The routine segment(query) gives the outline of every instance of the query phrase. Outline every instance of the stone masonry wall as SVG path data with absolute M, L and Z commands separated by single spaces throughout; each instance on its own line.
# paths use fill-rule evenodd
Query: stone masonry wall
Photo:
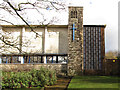
M 68 75 L 72 76 L 75 75 L 80 75 L 82 74 L 83 62 L 83 7 L 69 7 L 69 19 L 68 23 L 69 21 L 68 30 L 68 42 L 69 40 L 68 44 L 69 42 L 68 49 L 69 47 L 68 52 Z M 73 24 L 75 24 L 75 29 L 76 27 L 75 34 L 75 38 L 73 41 L 72 38 L 73 37 L 72 34 L 73 34 L 72 31 L 73 31 L 72 28 Z
M 58 75 L 66 75 L 67 74 L 66 70 L 67 72 L 67 64 L 0 64 L 0 66 L 3 72 L 4 71 L 28 71 L 33 69 L 37 69 L 37 70 L 41 68 L 42 66 L 42 68 L 46 68 L 50 70 L 55 70 Z

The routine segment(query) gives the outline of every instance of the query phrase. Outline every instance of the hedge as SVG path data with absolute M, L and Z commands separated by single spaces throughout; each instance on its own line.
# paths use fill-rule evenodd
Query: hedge
M 39 87 L 44 87 L 46 85 L 53 85 L 56 81 L 57 80 L 56 75 L 54 71 L 50 71 L 50 70 L 44 68 L 40 68 L 40 70 L 34 70 L 34 69 L 28 72 L 23 71 L 21 72 L 3 72 L 2 75 L 2 88 L 24 88 Z

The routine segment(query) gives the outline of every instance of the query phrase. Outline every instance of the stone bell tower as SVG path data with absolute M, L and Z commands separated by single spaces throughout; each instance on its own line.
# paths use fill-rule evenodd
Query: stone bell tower
M 82 74 L 83 64 L 83 7 L 71 7 L 70 5 L 69 10 L 69 17 L 68 24 L 69 22 L 68 27 L 68 44 L 69 42 L 68 47 L 68 75 L 72 76 L 75 75 L 80 75 Z

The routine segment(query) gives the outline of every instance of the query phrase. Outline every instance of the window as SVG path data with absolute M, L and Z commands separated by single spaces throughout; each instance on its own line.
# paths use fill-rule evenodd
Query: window
M 71 11 L 71 18 L 77 18 L 77 11 Z
M 71 18 L 73 18 L 73 11 L 71 11 Z

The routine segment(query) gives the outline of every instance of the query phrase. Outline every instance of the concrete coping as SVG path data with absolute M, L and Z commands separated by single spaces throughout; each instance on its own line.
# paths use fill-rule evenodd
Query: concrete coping
M 5 64 L 4 63 L 0 64 L 1 65 L 17 65 L 15 64 L 20 65 L 67 65 L 67 63 L 27 63 L 23 64 L 19 63 L 9 63 Z

